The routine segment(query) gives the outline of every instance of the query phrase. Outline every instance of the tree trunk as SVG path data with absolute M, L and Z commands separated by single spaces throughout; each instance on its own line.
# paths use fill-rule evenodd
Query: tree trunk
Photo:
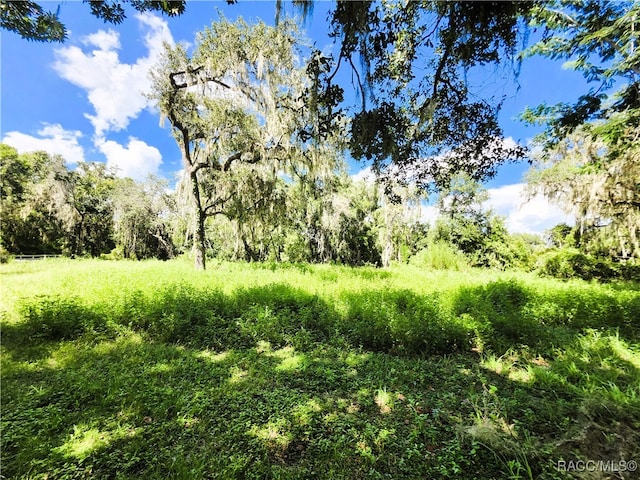
M 206 270 L 205 241 L 205 224 L 206 216 L 201 203 L 197 174 L 195 171 L 190 174 L 190 178 L 192 185 L 192 190 L 194 198 L 194 205 L 196 209 L 197 221 L 194 242 L 194 266 L 196 270 Z

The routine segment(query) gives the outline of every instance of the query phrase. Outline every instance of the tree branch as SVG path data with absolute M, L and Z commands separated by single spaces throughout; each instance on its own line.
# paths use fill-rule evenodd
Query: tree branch
M 353 71 L 355 74 L 357 79 L 361 94 L 362 106 L 364 110 L 366 106 L 366 101 L 365 92 L 360 76 L 355 66 L 351 57 L 349 55 L 348 59 Z
M 214 77 L 205 75 L 204 78 L 197 78 L 195 81 L 190 79 L 204 68 L 200 66 L 194 69 L 187 69 L 183 71 L 174 72 L 169 74 L 171 84 L 174 90 L 184 89 L 193 86 L 201 85 L 203 82 L 210 82 L 215 83 L 227 89 L 232 89 L 229 85 Z M 179 76 L 187 76 L 183 83 L 179 83 L 175 78 Z

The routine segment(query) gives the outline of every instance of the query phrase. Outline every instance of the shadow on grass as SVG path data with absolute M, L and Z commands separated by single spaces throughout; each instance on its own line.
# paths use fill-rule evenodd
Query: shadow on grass
M 487 452 L 471 458 L 464 453 L 471 445 L 459 441 L 451 412 L 459 413 L 465 394 L 460 384 L 470 376 L 457 370 L 473 368 L 468 359 L 409 359 L 321 345 L 302 351 L 290 346 L 277 348 L 264 341 L 243 350 L 214 351 L 148 341 L 133 333 L 109 341 L 87 342 L 81 339 L 60 343 L 50 356 L 35 363 L 17 361 L 8 354 L 4 362 L 3 415 L 3 474 L 13 478 L 47 473 L 58 478 L 92 475 L 101 478 L 363 478 L 375 476 L 450 478 L 454 471 L 471 471 L 492 460 Z
M 640 442 L 640 359 L 631 319 L 638 303 L 619 304 L 612 296 L 588 297 L 585 293 L 559 292 L 536 294 L 518 282 L 506 281 L 424 297 L 405 290 L 368 291 L 344 294 L 338 306 L 285 284 L 238 290 L 232 294 L 181 286 L 153 293 L 131 292 L 106 304 L 87 305 L 74 298 L 39 297 L 22 306 L 23 322 L 3 326 L 2 452 L 4 476 L 19 477 L 185 478 L 505 478 L 518 463 L 545 479 L 562 477 L 552 463 L 560 459 L 637 459 Z M 472 350 L 484 345 L 484 355 Z

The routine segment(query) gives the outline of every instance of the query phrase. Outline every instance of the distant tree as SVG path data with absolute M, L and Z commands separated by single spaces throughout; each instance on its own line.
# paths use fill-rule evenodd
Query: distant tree
M 152 177 L 142 184 L 128 178 L 116 180 L 113 192 L 113 220 L 115 240 L 124 258 L 134 258 L 139 259 L 150 258 L 169 259 L 175 256 L 175 248 L 170 233 L 169 218 L 174 212 L 174 199 L 165 191 L 167 187 L 166 182 Z
M 506 227 L 504 218 L 485 208 L 483 204 L 488 198 L 488 193 L 482 185 L 467 175 L 459 174 L 453 178 L 449 186 L 441 191 L 438 198 L 438 204 L 441 216 L 429 232 L 429 244 L 433 245 L 439 242 L 449 243 L 466 255 L 473 265 L 497 268 L 527 267 L 531 259 L 532 248 L 522 239 L 510 235 Z
M 11 203 L 22 201 L 29 186 L 30 177 L 34 166 L 29 160 L 29 157 L 19 156 L 16 149 L 6 144 L 0 144 L 0 199 Z
M 39 151 L 18 155 L 14 148 L 1 145 L 2 161 L 0 170 L 2 181 L 1 205 L 2 209 L 2 244 L 9 252 L 27 254 L 52 253 L 66 253 L 72 255 L 89 254 L 95 257 L 114 248 L 111 193 L 115 176 L 103 163 L 81 163 L 73 171 L 68 169 L 63 157 Z
M 34 216 L 45 214 L 53 219 L 63 232 L 63 251 L 73 256 L 88 254 L 94 257 L 110 251 L 114 246 L 112 233 L 113 231 L 111 193 L 115 174 L 102 163 L 80 163 L 73 172 L 67 168 L 61 156 L 48 156 L 45 176 L 35 184 L 29 201 L 26 206 L 27 215 Z
M 572 227 L 565 223 L 560 223 L 545 232 L 545 236 L 549 244 L 554 247 L 558 248 L 562 248 L 574 246 L 575 241 L 573 237 L 573 227 Z
M 96 162 L 84 162 L 79 164 L 71 176 L 71 204 L 77 215 L 71 231 L 75 253 L 80 254 L 90 254 L 93 258 L 110 251 L 114 247 L 113 234 L 113 208 L 112 195 L 115 179 L 115 171 L 109 169 L 104 163 Z
M 347 184 L 345 189 L 332 196 L 330 209 L 326 211 L 323 220 L 324 225 L 329 235 L 329 240 L 332 252 L 332 260 L 339 263 L 350 265 L 362 265 L 367 264 L 381 266 L 382 262 L 381 253 L 377 242 L 378 230 L 374 215 L 379 205 L 379 194 L 378 189 L 363 182 Z
M 593 128 L 586 127 L 575 130 L 553 146 L 548 147 L 537 157 L 533 168 L 527 174 L 528 187 L 531 193 L 541 192 L 566 211 L 576 217 L 577 227 L 574 232 L 575 246 L 587 249 L 593 241 L 602 244 L 604 237 L 611 237 L 615 241 L 609 242 L 613 255 L 640 257 L 640 127 L 630 127 L 620 141 L 628 145 L 614 156 L 606 142 L 593 133 Z
M 422 243 L 426 236 L 426 225 L 420 221 L 421 209 L 421 202 L 424 197 L 424 192 L 415 185 L 391 184 L 383 186 L 376 182 L 375 187 L 379 189 L 379 204 L 374 216 L 378 225 L 378 243 L 381 251 L 382 265 L 389 266 L 392 261 L 405 261 L 413 254 L 423 247 Z M 390 195 L 385 195 L 385 191 L 389 191 Z
M 35 187 L 47 176 L 47 172 L 54 160 L 62 165 L 62 159 L 53 159 L 43 152 L 39 152 L 19 155 L 15 148 L 0 143 L 0 241 L 5 249 L 12 253 L 23 254 L 60 253 L 63 232 L 53 213 L 48 209 L 41 210 L 33 208 L 33 196 Z

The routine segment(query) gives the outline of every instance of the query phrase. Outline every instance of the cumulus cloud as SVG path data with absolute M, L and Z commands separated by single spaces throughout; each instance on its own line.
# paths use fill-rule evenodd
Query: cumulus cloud
M 489 199 L 484 205 L 486 209 L 491 208 L 498 214 L 506 216 L 506 226 L 511 233 L 541 233 L 559 223 L 566 223 L 570 224 L 574 222 L 573 218 L 565 213 L 558 207 L 552 204 L 542 194 L 537 194 L 527 200 L 524 195 L 525 183 L 517 183 L 496 188 L 488 189 Z
M 2 142 L 15 148 L 20 153 L 43 150 L 51 154 L 58 154 L 62 156 L 68 164 L 76 164 L 85 160 L 83 148 L 78 144 L 78 139 L 82 137 L 82 133 L 78 131 L 65 130 L 60 124 L 44 124 L 43 128 L 36 133 L 40 136 L 37 137 L 16 131 L 8 132 L 3 138 Z
M 146 179 L 149 174 L 158 174 L 159 167 L 162 162 L 162 156 L 158 149 L 134 137 L 130 137 L 126 147 L 114 141 L 110 140 L 98 139 L 96 143 L 97 148 L 104 154 L 107 159 L 107 166 L 111 167 L 116 169 L 118 175 L 122 177 L 129 177 L 141 181 Z
M 77 46 L 68 46 L 56 50 L 56 60 L 52 66 L 61 77 L 86 91 L 88 99 L 94 109 L 94 114 L 85 114 L 94 126 L 96 137 L 102 137 L 107 131 L 117 131 L 126 128 L 131 120 L 137 117 L 142 110 L 150 106 L 150 101 L 142 95 L 150 90 L 149 70 L 157 61 L 162 51 L 163 42 L 173 43 L 173 38 L 165 20 L 149 14 L 140 14 L 136 16 L 145 31 L 144 42 L 148 52 L 146 56 L 138 59 L 134 64 L 121 63 L 118 52 L 121 46 L 118 32 L 111 30 L 107 31 L 101 30 L 82 39 L 82 43 L 87 47 L 96 47 L 87 51 Z
M 119 49 L 121 45 L 120 46 L 119 34 L 113 30 L 106 31 L 100 30 L 83 38 L 81 42 L 86 45 L 92 45 L 98 47 L 102 51 L 106 51 Z

